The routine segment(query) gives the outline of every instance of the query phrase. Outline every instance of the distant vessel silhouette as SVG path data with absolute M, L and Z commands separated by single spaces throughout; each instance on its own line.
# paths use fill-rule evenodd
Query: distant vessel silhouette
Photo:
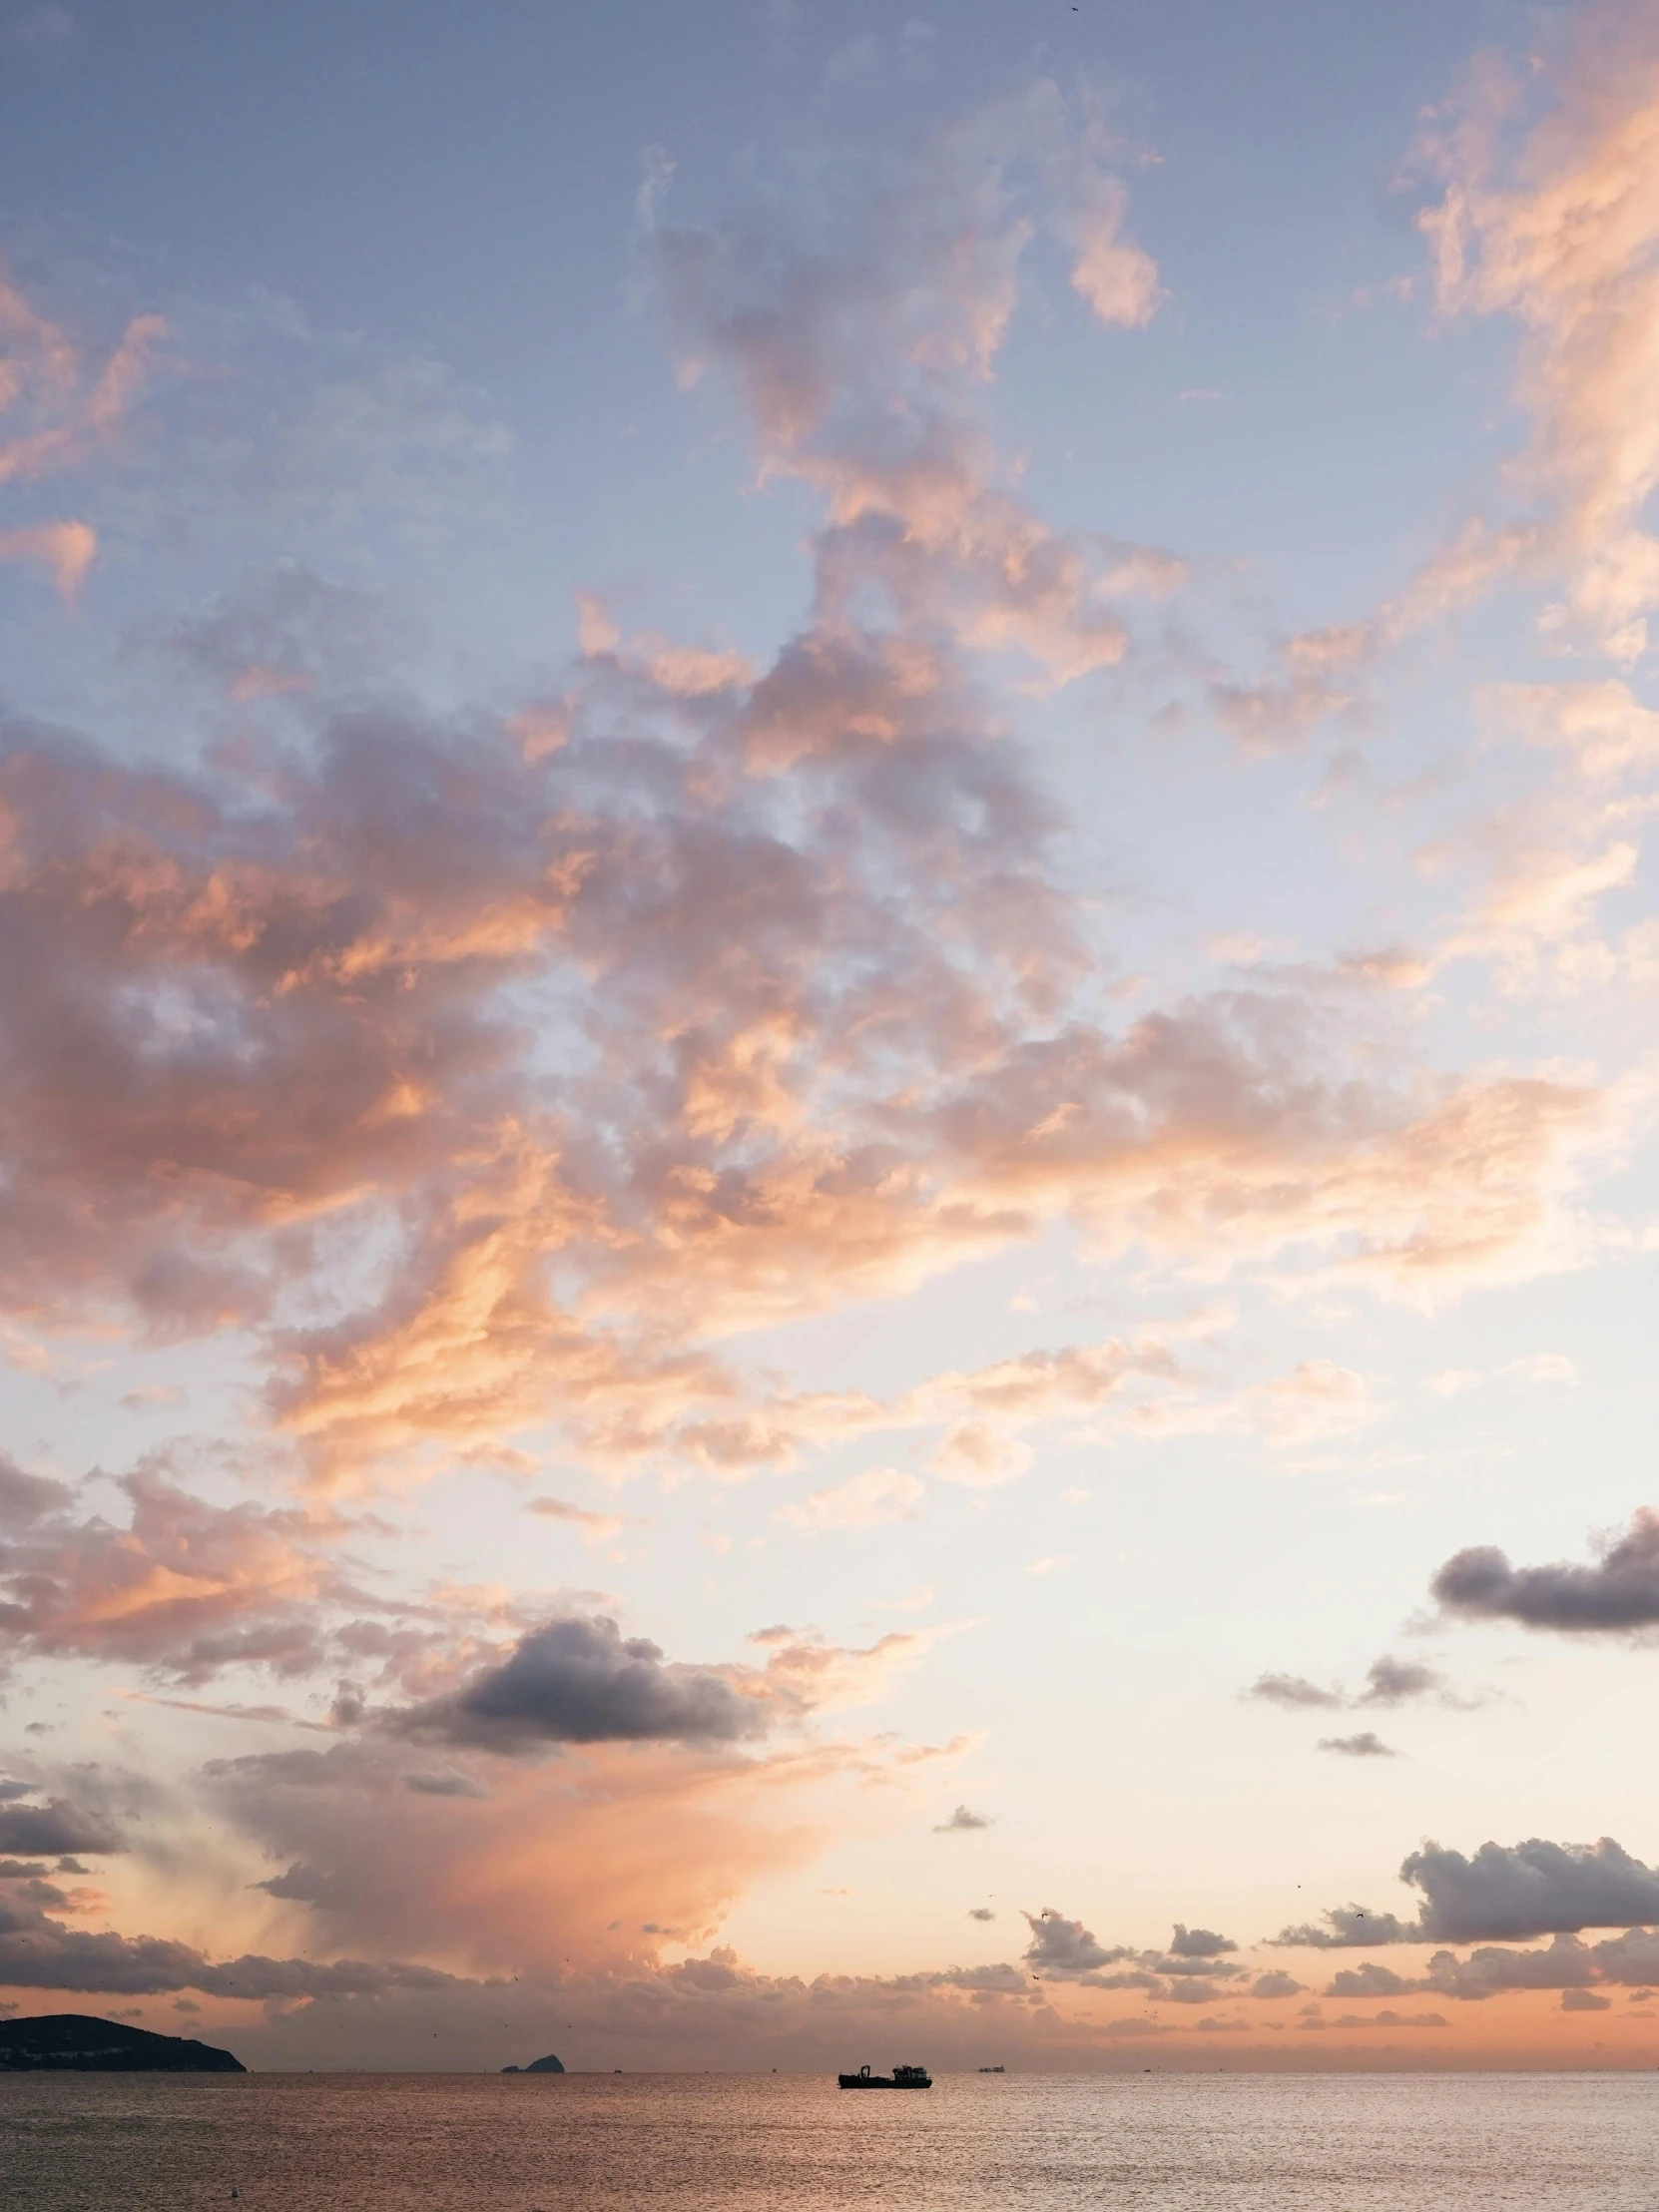
M 1003 2064 L 981 2066 L 977 2069 L 980 2074 L 1002 2074 L 1006 2070 Z
M 842 2073 L 838 2075 L 838 2086 L 843 2089 L 927 2089 L 933 2085 L 925 2067 L 917 2065 L 896 2065 L 890 2076 L 874 2075 L 867 2063 L 856 2073 Z

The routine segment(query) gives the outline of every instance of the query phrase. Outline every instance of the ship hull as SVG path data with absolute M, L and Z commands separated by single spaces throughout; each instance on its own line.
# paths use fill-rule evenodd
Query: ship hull
M 839 2088 L 846 2089 L 920 2090 L 932 2087 L 931 2081 L 897 2081 L 889 2077 L 840 2074 L 838 2078 Z

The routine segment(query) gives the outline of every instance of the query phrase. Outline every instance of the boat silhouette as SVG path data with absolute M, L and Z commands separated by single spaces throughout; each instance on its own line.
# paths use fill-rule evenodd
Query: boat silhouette
M 838 2086 L 843 2089 L 926 2089 L 933 2085 L 924 2066 L 896 2064 L 891 2075 L 875 2075 L 866 2063 L 857 2073 L 842 2073 L 838 2075 Z

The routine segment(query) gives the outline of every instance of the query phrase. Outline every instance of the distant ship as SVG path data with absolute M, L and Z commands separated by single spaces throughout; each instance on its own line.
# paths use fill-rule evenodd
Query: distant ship
M 838 2086 L 843 2089 L 927 2089 L 933 2085 L 925 2067 L 917 2065 L 896 2065 L 890 2076 L 874 2075 L 867 2063 L 855 2074 L 842 2073 L 838 2075 Z
M 1001 2064 L 980 2066 L 977 2070 L 982 2074 L 1001 2074 L 1005 2072 L 1005 2066 Z

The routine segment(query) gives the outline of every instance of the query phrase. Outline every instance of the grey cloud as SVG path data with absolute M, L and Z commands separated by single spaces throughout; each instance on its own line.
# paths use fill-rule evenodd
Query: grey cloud
M 327 1876 L 316 1869 L 301 1863 L 294 1863 L 284 1873 L 250 1886 L 280 1900 L 309 1903 L 324 1903 L 329 1885 Z
M 1243 1975 L 1244 1969 L 1221 1955 L 1238 1947 L 1231 1939 L 1202 1929 L 1188 1930 L 1178 1923 L 1169 1951 L 1136 1950 L 1131 1946 L 1103 1946 L 1080 1921 L 1069 1920 L 1050 1909 L 1037 1916 L 1024 1915 L 1033 1935 L 1024 1959 L 1039 1977 L 1066 1979 L 1094 1988 L 1143 1990 L 1161 2001 L 1208 2004 L 1230 1994 L 1217 1983 Z
M 399 1731 L 511 1754 L 545 1744 L 638 1741 L 728 1744 L 763 1734 L 771 1716 L 765 1703 L 740 1691 L 726 1675 L 709 1668 L 667 1663 L 659 1646 L 643 1638 L 624 1638 L 613 1619 L 572 1616 L 549 1622 L 523 1637 L 505 1662 L 484 1671 L 461 1691 L 388 1717 Z
M 1334 1996 L 1362 1997 L 1399 1994 L 1423 1986 L 1422 1982 L 1401 1975 L 1389 1968 L 1369 1960 L 1358 1967 L 1338 1970 L 1323 1993 Z
M 1590 1990 L 1570 1986 L 1562 1992 L 1561 2009 L 1565 2011 L 1603 2011 L 1611 2008 L 1611 2000 Z
M 1384 1653 L 1368 1668 L 1368 1688 L 1353 1701 L 1356 1707 L 1379 1706 L 1391 1708 L 1410 1701 L 1433 1697 L 1443 1703 L 1460 1704 L 1466 1702 L 1452 1697 L 1444 1677 L 1437 1670 L 1419 1662 L 1402 1661 Z
M 463 1798 L 478 1800 L 488 1798 L 489 1792 L 472 1777 L 453 1771 L 437 1772 L 419 1770 L 405 1773 L 402 1778 L 403 1787 L 418 1794 L 434 1797 Z
M 1612 1983 L 1642 1986 L 1659 1980 L 1659 1932 L 1636 1928 L 1592 1946 L 1599 1976 Z
M 1253 1983 L 1251 1993 L 1254 1997 L 1262 1999 L 1274 1999 L 1287 1997 L 1303 1992 L 1306 1986 L 1287 1972 L 1279 1969 L 1274 1969 L 1261 1974 Z
M 892 1986 L 899 1989 L 941 1988 L 952 1987 L 974 1992 L 1004 1995 L 1025 1995 L 1029 1986 L 1026 1974 L 1018 1967 L 1006 1961 L 968 1968 L 957 1967 L 894 1977 Z
M 1659 1921 L 1659 1872 L 1630 1857 L 1614 1840 L 1605 1837 L 1593 1845 L 1562 1845 L 1535 1838 L 1506 1848 L 1488 1841 L 1470 1858 L 1430 1842 L 1402 1862 L 1401 1878 L 1423 1892 L 1422 1934 L 1431 1939 L 1452 1943 L 1525 1939 L 1536 1936 Z
M 1138 1954 L 1138 1963 L 1158 1974 L 1178 1977 L 1195 1976 L 1235 1976 L 1245 1970 L 1236 1964 L 1211 1954 L 1194 1957 L 1154 1951 L 1144 1951 Z
M 970 1810 L 965 1804 L 958 1804 L 948 1820 L 933 1829 L 933 1833 L 941 1834 L 980 1831 L 994 1824 L 993 1818 Z
M 1032 1967 L 1054 1976 L 1073 1977 L 1092 1972 L 1135 1955 L 1125 1946 L 1103 1947 L 1081 1922 L 1069 1920 L 1048 1908 L 1038 1915 L 1024 1914 L 1033 1936 L 1024 1955 Z
M 1352 1906 L 1327 1910 L 1320 1923 L 1286 1927 L 1273 1940 L 1278 1946 L 1326 1949 L 1363 1947 L 1421 1939 L 1422 1932 L 1418 1925 L 1402 1923 L 1394 1914 L 1378 1913 Z
M 1213 1932 L 1200 1928 L 1190 1930 L 1182 1924 L 1176 1923 L 1169 1951 L 1177 1957 L 1210 1959 L 1239 1949 L 1236 1941 Z
M 1527 1568 L 1512 1567 L 1504 1551 L 1490 1545 L 1461 1550 L 1443 1564 L 1431 1580 L 1431 1593 L 1445 1610 L 1468 1619 L 1511 1620 L 1530 1628 L 1576 1634 L 1627 1633 L 1659 1626 L 1659 1512 L 1645 1506 L 1637 1510 L 1625 1535 L 1604 1548 L 1594 1565 L 1562 1562 Z
M 1339 1685 L 1321 1686 L 1303 1676 L 1283 1673 L 1264 1673 L 1243 1694 L 1247 1700 L 1276 1704 L 1285 1710 L 1363 1710 L 1369 1708 L 1393 1708 L 1409 1702 L 1430 1699 L 1456 1709 L 1469 1709 L 1481 1700 L 1459 1696 L 1438 1670 L 1418 1661 L 1404 1661 L 1384 1653 L 1369 1665 L 1364 1690 L 1352 1695 Z M 1344 1748 L 1334 1740 L 1324 1748 Z
M 1345 1966 L 1331 1977 L 1324 1991 L 1328 1997 L 1398 1997 L 1411 1988 L 1424 1988 L 1424 1982 L 1417 1982 L 1388 1966 L 1381 1966 L 1368 1956 L 1363 1966 Z
M 1355 1758 L 1391 1758 L 1399 1756 L 1392 1748 L 1386 1745 L 1372 1731 L 1365 1731 L 1346 1737 L 1328 1737 L 1319 1739 L 1317 1746 L 1320 1750 Z
M 15 1531 L 66 1509 L 72 1503 L 73 1493 L 68 1485 L 54 1479 L 31 1474 L 20 1468 L 8 1456 L 0 1455 L 0 1528 Z
M 1339 1691 L 1323 1688 L 1304 1677 L 1282 1673 L 1264 1673 L 1243 1695 L 1248 1699 L 1275 1704 L 1289 1710 L 1322 1709 L 1341 1709 L 1347 1701 Z
M 425 1965 L 347 1960 L 326 1963 L 300 1958 L 279 1959 L 253 1953 L 217 1964 L 191 1945 L 169 1939 L 74 1930 L 36 1910 L 0 1902 L 0 1985 L 122 1994 L 144 1994 L 193 1989 L 212 1995 L 262 1999 L 375 1994 L 396 1988 L 438 1989 L 462 1986 L 461 1979 Z
M 408 661 L 411 638 L 403 633 L 384 600 L 323 576 L 301 562 L 286 562 L 270 571 L 246 571 L 202 613 L 173 627 L 165 641 L 173 657 L 194 675 L 234 697 L 322 694 L 347 697 L 378 685 L 386 669 Z
M 119 1833 L 106 1821 L 63 1800 L 53 1799 L 43 1808 L 12 1803 L 0 1809 L 0 1852 L 26 1854 L 118 1853 L 125 1848 Z
M 1435 1952 L 1422 1979 L 1410 1985 L 1475 2002 L 1501 1992 L 1518 1989 L 1582 1988 L 1598 1978 L 1596 1958 L 1591 1950 L 1572 1936 L 1557 1936 L 1548 1946 L 1531 1952 L 1488 1945 L 1478 1946 L 1463 1960 L 1447 1949 Z
M 1535 1838 L 1507 1848 L 1488 1841 L 1470 1858 L 1428 1841 L 1401 1864 L 1400 1879 L 1421 1891 L 1424 1903 L 1415 1923 L 1352 1906 L 1328 1910 L 1320 1923 L 1286 1927 L 1274 1940 L 1285 1947 L 1353 1948 L 1413 1941 L 1449 1943 L 1504 1942 L 1592 1928 L 1618 1928 L 1659 1921 L 1659 1872 L 1634 1859 L 1610 1838 L 1591 1845 L 1562 1845 Z
M 990 1909 L 981 1907 L 969 1909 L 968 1917 L 978 1922 L 987 1923 L 993 1922 L 997 1915 Z

